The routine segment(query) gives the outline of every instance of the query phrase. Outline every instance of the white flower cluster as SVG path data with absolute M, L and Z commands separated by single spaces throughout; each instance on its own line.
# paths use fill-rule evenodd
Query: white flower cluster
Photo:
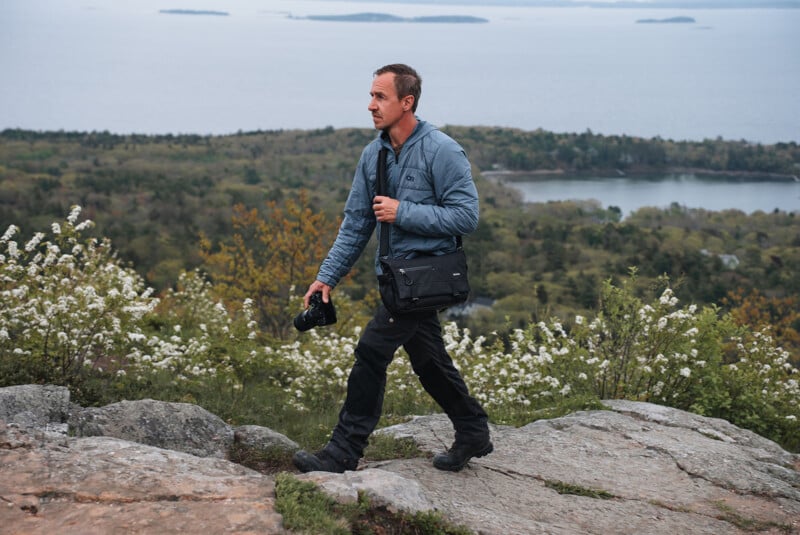
M 61 376 L 77 375 L 86 366 L 97 368 L 118 364 L 120 348 L 125 346 L 131 332 L 137 333 L 140 320 L 157 306 L 158 301 L 135 273 L 119 264 L 111 251 L 110 242 L 91 239 L 81 243 L 79 232 L 92 225 L 90 220 L 75 226 L 80 209 L 75 206 L 65 224 L 52 224 L 50 241 L 43 232 L 36 232 L 21 250 L 14 239 L 19 229 L 12 225 L 6 231 L 0 241 L 0 352 L 37 360 Z
M 232 313 L 221 301 L 214 299 L 211 284 L 199 271 L 181 273 L 176 290 L 169 290 L 163 298 L 161 320 L 167 323 L 165 327 L 147 337 L 137 337 L 132 351 L 127 355 L 129 363 L 136 366 L 139 375 L 143 378 L 152 370 L 170 370 L 174 382 L 190 382 L 215 377 L 239 390 L 242 385 L 237 369 L 263 358 L 272 358 L 267 348 L 258 348 L 255 342 L 259 328 L 255 320 L 252 300 L 245 300 L 237 313 Z
M 167 292 L 164 303 L 154 297 L 138 274 L 118 262 L 107 240 L 80 239 L 80 231 L 92 226 L 90 220 L 76 224 L 81 209 L 75 206 L 65 222 L 51 224 L 51 236 L 38 232 L 20 248 L 15 240 L 19 228 L 10 226 L 0 240 L 0 353 L 41 363 L 50 370 L 51 380 L 66 379 L 80 374 L 84 368 L 116 370 L 119 376 L 144 379 L 153 372 L 166 371 L 178 382 L 222 376 L 236 387 L 235 364 L 263 356 L 251 347 L 257 330 L 250 301 L 244 302 L 237 317 L 231 314 L 222 303 L 211 298 L 211 285 L 198 273 L 184 273 L 178 282 L 179 290 Z M 159 320 L 166 325 L 155 329 L 144 320 L 155 315 L 160 303 L 164 308 Z M 243 354 L 229 355 L 222 347 L 241 348 Z
M 759 386 L 763 403 L 773 408 L 780 408 L 789 420 L 797 421 L 797 417 L 800 413 L 800 371 L 790 361 L 790 353 L 775 345 L 769 327 L 734 338 L 740 357 L 737 362 L 726 365 L 727 372 L 749 383 Z
M 353 350 L 357 341 L 355 337 L 339 336 L 335 333 L 320 333 L 316 328 L 307 332 L 306 339 L 302 345 L 300 341 L 282 345 L 276 349 L 277 356 L 287 364 L 290 370 L 284 388 L 295 408 L 302 411 L 327 404 L 338 404 L 346 391 L 347 376 L 353 360 Z

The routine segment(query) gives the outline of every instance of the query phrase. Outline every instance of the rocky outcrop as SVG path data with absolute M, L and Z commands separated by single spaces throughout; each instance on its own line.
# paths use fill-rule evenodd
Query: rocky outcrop
M 271 478 L 222 459 L 205 458 L 108 437 L 68 438 L 56 439 L 0 423 L 0 532 L 9 534 L 76 535 L 108 534 L 239 533 L 282 533 L 282 517 L 274 511 L 274 485 Z
M 84 437 L 93 436 L 109 436 L 162 448 L 179 451 L 203 457 L 212 457 L 225 458 L 234 441 L 234 430 L 217 416 L 196 405 L 184 403 L 168 403 L 147 399 L 134 401 L 124 401 L 99 408 L 89 408 L 78 411 L 69 420 L 69 426 L 76 436 Z
M 621 401 L 606 401 L 611 410 L 583 412 L 551 420 L 541 420 L 520 428 L 494 427 L 495 452 L 487 457 L 471 461 L 469 469 L 445 477 L 430 468 L 429 461 L 420 459 L 390 461 L 374 465 L 418 482 L 435 507 L 478 532 L 499 534 L 566 533 L 730 534 L 757 531 L 776 533 L 798 533 L 800 523 L 800 457 L 788 453 L 770 441 L 726 422 L 652 404 Z M 382 431 L 400 437 L 412 437 L 424 451 L 432 453 L 448 446 L 451 440 L 446 417 L 430 415 Z
M 723 421 L 646 403 L 607 401 L 609 410 L 581 412 L 520 427 L 493 426 L 494 453 L 473 461 L 459 474 L 433 470 L 428 456 L 451 445 L 453 429 L 444 415 L 423 416 L 379 432 L 413 439 L 427 456 L 422 458 L 362 463 L 357 471 L 340 474 L 315 473 L 298 476 L 313 481 L 339 501 L 354 501 L 362 491 L 375 503 L 397 511 L 437 510 L 450 520 L 483 534 L 673 534 L 800 533 L 800 457 L 757 435 Z M 70 437 L 47 426 L 62 425 L 80 412 L 56 387 L 14 387 L 0 390 L 0 437 L 0 524 L 2 533 L 282 533 L 281 517 L 274 510 L 274 479 L 218 457 L 218 452 L 204 457 L 131 441 L 140 432 L 126 431 L 127 439 L 107 437 Z M 257 447 L 297 448 L 291 440 L 269 430 L 251 427 L 231 429 L 233 439 Z M 153 403 L 125 404 L 130 423 L 139 422 L 132 407 L 161 414 L 194 430 L 195 420 L 177 417 L 170 411 L 187 409 L 179 414 L 202 414 L 191 409 Z M 212 418 L 198 426 L 198 433 L 205 433 Z

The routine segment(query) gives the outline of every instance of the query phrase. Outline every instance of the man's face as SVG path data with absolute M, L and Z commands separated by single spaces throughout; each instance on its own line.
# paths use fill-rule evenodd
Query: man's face
M 398 98 L 394 83 L 395 73 L 384 73 L 377 76 L 373 79 L 372 87 L 370 92 L 371 98 L 368 108 L 372 115 L 375 128 L 381 130 L 388 130 L 398 122 L 406 111 L 410 110 L 410 103 L 414 98 L 409 96 L 401 100 Z

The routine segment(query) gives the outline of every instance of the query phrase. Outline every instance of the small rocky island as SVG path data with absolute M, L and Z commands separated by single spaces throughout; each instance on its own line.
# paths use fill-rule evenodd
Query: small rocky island
M 694 18 L 686 16 L 679 16 L 675 17 L 660 19 L 640 19 L 635 22 L 639 23 L 694 23 L 696 22 Z
M 180 9 L 165 9 L 159 11 L 159 13 L 166 14 L 189 15 L 200 15 L 223 16 L 229 16 L 229 12 L 217 11 L 202 10 Z
M 288 18 L 321 21 L 346 22 L 355 22 L 408 23 L 488 23 L 488 19 L 477 17 L 461 15 L 426 16 L 410 18 L 381 13 L 360 13 L 341 15 L 311 15 L 303 17 L 298 17 L 290 15 Z

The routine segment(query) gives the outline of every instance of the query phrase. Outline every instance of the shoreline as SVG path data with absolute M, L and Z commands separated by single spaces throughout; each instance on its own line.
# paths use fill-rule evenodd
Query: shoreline
M 538 180 L 562 179 L 592 177 L 597 179 L 634 178 L 644 179 L 658 177 L 692 175 L 699 178 L 735 179 L 739 181 L 753 181 L 800 182 L 800 176 L 781 173 L 746 171 L 721 171 L 697 168 L 670 167 L 672 168 L 646 170 L 642 169 L 624 171 L 617 169 L 573 170 L 555 169 L 541 169 L 520 171 L 502 170 L 494 170 L 480 171 L 480 176 L 495 182 L 534 182 Z

